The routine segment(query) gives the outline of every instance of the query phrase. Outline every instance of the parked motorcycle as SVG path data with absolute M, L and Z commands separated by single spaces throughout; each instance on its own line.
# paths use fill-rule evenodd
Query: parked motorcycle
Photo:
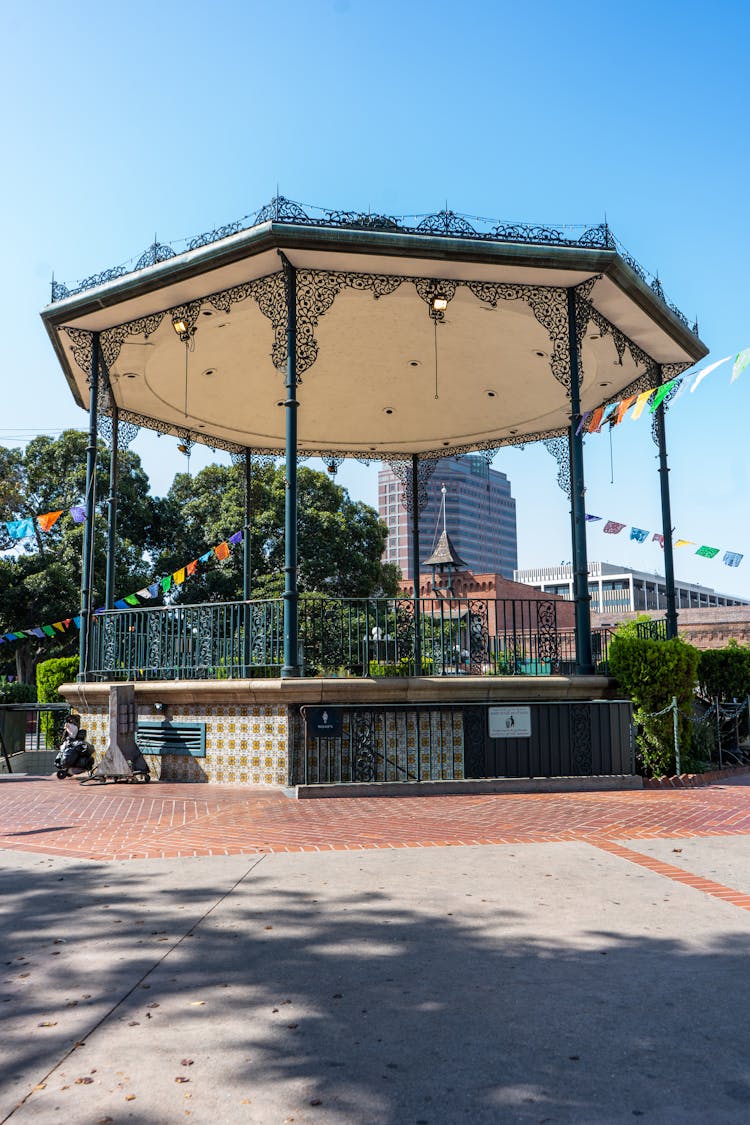
M 61 779 L 85 773 L 91 773 L 94 767 L 95 758 L 93 746 L 86 739 L 86 730 L 81 728 L 78 716 L 70 714 L 64 725 L 64 736 L 55 759 L 57 777 Z

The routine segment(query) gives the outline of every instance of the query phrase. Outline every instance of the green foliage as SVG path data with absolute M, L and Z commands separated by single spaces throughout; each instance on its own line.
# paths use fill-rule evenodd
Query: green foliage
M 4 676 L 0 680 L 0 703 L 31 703 L 36 702 L 37 697 L 36 690 L 34 685 L 13 681 L 8 681 Z
M 717 698 L 722 702 L 737 701 L 742 702 L 750 693 L 750 647 L 738 645 L 736 641 L 730 640 L 727 646 L 721 649 L 701 651 L 698 668 L 698 682 L 700 694 L 709 701 Z
M 79 657 L 53 658 L 38 664 L 36 668 L 37 698 L 40 703 L 55 703 L 64 701 L 58 690 L 63 683 L 74 681 L 79 669 Z M 43 734 L 46 746 L 51 749 L 55 743 L 55 725 L 53 713 L 42 713 L 40 717 L 40 729 Z
M 678 732 L 682 754 L 690 753 L 691 724 L 688 716 L 692 707 L 699 657 L 699 651 L 678 638 L 666 641 L 639 639 L 627 625 L 616 632 L 609 649 L 609 665 L 611 673 L 634 704 L 634 718 L 641 728 L 638 738 L 638 751 L 644 770 L 657 777 L 674 771 L 675 763 L 673 728 L 673 714 L 669 712 L 657 718 L 651 716 L 667 707 L 675 696 L 679 705 Z
M 368 667 L 369 675 L 374 678 L 385 677 L 408 677 L 414 675 L 414 660 L 406 655 L 397 662 L 391 662 L 371 660 Z M 429 658 L 422 658 L 422 675 L 433 675 L 433 660 Z
M 37 695 L 39 703 L 54 702 L 63 702 L 58 690 L 63 683 L 75 682 L 79 667 L 78 657 L 62 657 L 60 658 L 53 658 L 38 664 L 36 669 Z
M 301 467 L 298 473 L 298 585 L 301 593 L 319 593 L 341 598 L 396 595 L 399 571 L 381 560 L 388 532 L 373 508 L 351 499 L 345 489 L 335 484 L 326 473 Z M 244 467 L 211 465 L 192 477 L 177 475 L 166 498 L 157 503 L 156 520 L 164 546 L 154 562 L 157 573 L 168 573 L 211 548 L 244 526 Z M 268 464 L 253 467 L 250 493 L 252 598 L 276 598 L 284 592 L 284 535 L 286 490 L 283 468 Z M 222 565 L 205 568 L 175 593 L 175 600 L 186 603 L 233 600 L 242 598 L 243 549 L 238 547 Z
M 70 429 L 55 439 L 43 435 L 30 441 L 24 450 L 0 449 L 0 520 L 28 518 L 60 509 L 64 513 L 49 531 L 23 541 L 13 555 L 0 559 L 0 633 L 50 623 L 75 615 L 80 602 L 80 574 L 83 528 L 67 516 L 68 508 L 85 502 L 87 434 Z M 149 482 L 136 454 L 123 449 L 119 458 L 118 545 L 115 578 L 116 590 L 126 593 L 145 585 L 151 570 L 143 560 L 144 552 L 153 548 L 156 529 L 155 503 L 149 495 Z M 0 672 L 15 673 L 22 681 L 33 682 L 34 668 L 40 659 L 76 652 L 78 645 L 78 631 L 71 629 L 52 638 L 39 639 L 31 637 L 2 646 Z M 94 605 L 101 605 L 104 599 L 106 519 L 98 518 L 95 525 L 93 592 Z M 99 515 L 103 514 L 109 489 L 109 456 L 104 444 L 99 444 L 96 483 Z

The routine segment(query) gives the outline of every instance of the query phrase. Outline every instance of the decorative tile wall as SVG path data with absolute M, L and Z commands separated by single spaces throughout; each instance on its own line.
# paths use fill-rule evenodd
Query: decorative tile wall
M 399 711 L 359 712 L 359 724 L 350 717 L 345 717 L 340 738 L 309 739 L 307 749 L 307 783 L 312 784 L 350 782 L 362 776 L 357 763 L 358 757 L 372 761 L 375 781 L 455 780 L 464 778 L 464 734 L 462 713 L 458 710 L 412 711 L 404 709 Z M 300 743 L 303 736 L 301 730 L 297 736 Z
M 288 721 L 286 705 L 213 704 L 204 706 L 188 704 L 169 706 L 169 718 L 175 722 L 200 722 L 206 724 L 206 758 L 176 755 L 146 756 L 152 774 L 165 780 L 213 782 L 223 784 L 287 786 L 288 782 Z M 102 757 L 107 747 L 108 733 L 108 708 L 92 707 L 81 713 L 82 722 L 95 749 L 97 760 Z M 160 717 L 149 707 L 138 707 L 139 718 L 152 723 Z

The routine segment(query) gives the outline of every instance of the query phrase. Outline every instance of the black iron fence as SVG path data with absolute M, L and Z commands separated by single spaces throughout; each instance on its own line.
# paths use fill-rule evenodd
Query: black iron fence
M 350 676 L 365 677 L 474 675 L 533 676 L 571 674 L 575 668 L 575 635 L 567 620 L 569 606 L 543 599 L 433 598 L 336 599 L 319 596 L 304 596 L 300 599 L 299 620 L 300 662 L 305 676 Z M 283 600 L 271 600 L 116 610 L 97 613 L 92 620 L 89 678 L 104 680 L 227 679 L 278 675 L 283 661 Z M 608 629 L 593 631 L 594 660 L 597 671 L 606 671 Z M 564 624 L 558 621 L 559 610 L 566 613 Z

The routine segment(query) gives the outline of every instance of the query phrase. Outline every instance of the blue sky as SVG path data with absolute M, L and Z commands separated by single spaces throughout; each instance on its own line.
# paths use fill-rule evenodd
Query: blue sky
M 0 184 L 5 250 L 1 284 L 5 322 L 0 440 L 87 424 L 74 404 L 37 315 L 48 299 L 50 275 L 68 282 L 139 256 L 155 237 L 171 243 L 250 213 L 279 191 L 294 200 L 327 207 L 411 214 L 450 208 L 468 214 L 553 225 L 607 222 L 643 267 L 659 275 L 669 296 L 699 327 L 714 359 L 749 345 L 748 288 L 748 9 L 739 3 L 625 3 L 383 2 L 324 0 L 199 4 L 192 1 L 30 3 L 5 7 L 0 83 L 4 116 L 5 173 Z M 750 598 L 748 431 L 750 370 L 731 387 L 726 366 L 675 404 L 668 416 L 674 534 L 747 556 L 736 571 L 682 549 L 676 553 L 677 577 Z M 601 436 L 585 441 L 588 511 L 650 530 L 661 529 L 656 454 L 646 418 Z M 555 483 L 556 464 L 541 446 L 498 453 L 494 466 L 508 473 L 518 505 L 519 565 L 555 564 L 570 557 L 568 502 Z M 604 535 L 595 527 L 589 533 L 589 556 L 651 570 L 663 567 L 660 549 Z M 135 441 L 157 494 L 186 466 L 173 441 L 144 434 Z M 352 465 L 338 474 L 353 495 L 375 503 L 375 470 Z M 194 469 L 211 456 L 195 453 Z

